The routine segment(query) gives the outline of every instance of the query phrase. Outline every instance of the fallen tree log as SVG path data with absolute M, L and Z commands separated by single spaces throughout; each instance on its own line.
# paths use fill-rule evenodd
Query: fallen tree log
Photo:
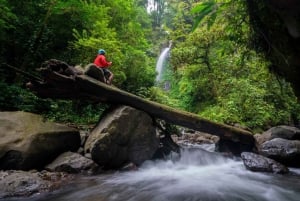
M 236 143 L 235 145 L 238 146 L 238 152 L 245 151 L 253 151 L 255 144 L 254 138 L 251 132 L 227 125 L 218 123 L 202 118 L 195 114 L 172 108 L 168 106 L 144 99 L 135 95 L 106 84 L 86 75 L 80 74 L 75 74 L 70 76 L 64 75 L 50 68 L 41 69 L 41 74 L 44 76 L 45 82 L 34 82 L 29 84 L 28 87 L 40 97 L 44 98 L 67 99 L 77 99 L 98 101 L 115 104 L 120 104 L 127 105 L 146 112 L 147 113 L 156 118 L 162 119 L 169 123 L 185 127 L 219 136 L 221 139 L 230 141 Z

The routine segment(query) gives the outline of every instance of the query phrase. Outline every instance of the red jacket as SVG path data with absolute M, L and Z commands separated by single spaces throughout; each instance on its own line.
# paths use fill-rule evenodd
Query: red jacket
M 98 54 L 94 61 L 94 64 L 99 67 L 101 68 L 105 68 L 110 66 L 111 64 L 111 62 L 106 61 L 106 59 L 104 55 L 102 55 Z

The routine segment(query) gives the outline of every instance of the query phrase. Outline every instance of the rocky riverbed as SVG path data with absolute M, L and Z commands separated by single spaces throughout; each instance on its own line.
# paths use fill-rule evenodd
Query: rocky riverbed
M 153 160 L 155 156 L 166 156 L 158 153 L 164 141 L 157 131 L 162 128 L 156 127 L 151 117 L 144 112 L 125 106 L 119 106 L 104 115 L 96 126 L 91 130 L 83 131 L 64 125 L 46 121 L 39 115 L 23 112 L 0 112 L 0 133 L 1 137 L 0 148 L 0 199 L 4 199 L 9 197 L 28 196 L 35 194 L 44 194 L 59 189 L 66 184 L 73 182 L 74 175 L 78 174 L 87 176 L 100 175 L 112 170 L 137 170 L 146 161 Z M 248 171 L 277 173 L 278 174 L 289 174 L 290 167 L 300 167 L 299 159 L 300 153 L 300 132 L 298 128 L 287 126 L 277 126 L 261 134 L 255 135 L 257 144 L 253 152 L 245 152 L 241 154 L 243 163 Z M 240 157 L 230 153 L 232 144 L 228 144 L 217 137 L 209 134 L 185 129 L 181 135 L 172 135 L 172 140 L 181 147 L 204 145 L 212 145 L 211 152 L 222 152 L 221 156 Z M 173 152 L 169 149 L 168 153 Z

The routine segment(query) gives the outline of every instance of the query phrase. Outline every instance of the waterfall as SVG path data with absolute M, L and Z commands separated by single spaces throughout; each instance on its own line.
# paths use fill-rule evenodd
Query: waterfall
M 168 47 L 164 49 L 160 55 L 156 65 L 156 70 L 158 73 L 158 75 L 156 77 L 156 82 L 157 82 L 161 81 L 162 73 L 165 62 L 169 55 L 169 53 L 170 47 Z

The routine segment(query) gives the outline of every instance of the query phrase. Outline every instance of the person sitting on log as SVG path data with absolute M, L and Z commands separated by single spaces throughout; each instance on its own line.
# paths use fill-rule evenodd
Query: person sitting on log
M 106 59 L 105 54 L 106 53 L 105 50 L 101 49 L 98 52 L 98 54 L 93 63 L 99 68 L 101 68 L 103 70 L 105 77 L 109 76 L 108 77 L 106 81 L 106 83 L 110 85 L 112 82 L 113 77 L 114 77 L 113 73 L 109 70 L 107 69 L 111 66 L 112 62 L 108 62 Z

